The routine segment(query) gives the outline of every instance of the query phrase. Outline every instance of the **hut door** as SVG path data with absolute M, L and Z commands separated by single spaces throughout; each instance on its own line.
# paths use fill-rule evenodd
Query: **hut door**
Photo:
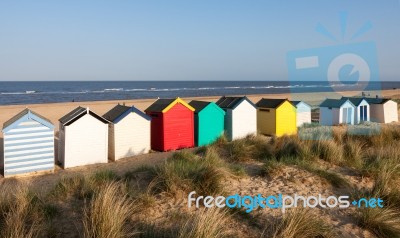
M 367 107 L 366 105 L 364 106 L 360 106 L 360 120 L 363 121 L 367 121 Z
M 351 124 L 351 118 L 352 112 L 352 108 L 343 108 L 342 123 L 349 124 Z

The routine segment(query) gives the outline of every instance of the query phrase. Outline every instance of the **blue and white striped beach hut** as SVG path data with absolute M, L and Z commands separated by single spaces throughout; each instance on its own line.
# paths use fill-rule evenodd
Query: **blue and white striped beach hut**
M 28 109 L 26 109 L 4 123 L 3 127 L 4 145 L 4 155 L 2 163 L 4 168 L 3 172 L 4 177 L 18 175 L 35 172 L 46 171 L 54 171 L 54 125 L 47 119 Z

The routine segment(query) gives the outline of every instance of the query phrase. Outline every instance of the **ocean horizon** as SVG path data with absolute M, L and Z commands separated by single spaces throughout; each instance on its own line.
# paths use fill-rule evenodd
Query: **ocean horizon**
M 29 104 L 36 104 L 45 103 L 93 101 L 108 100 L 122 100 L 154 98 L 194 97 L 207 96 L 240 95 L 268 94 L 324 92 L 341 91 L 350 91 L 359 88 L 352 84 L 345 83 L 332 85 L 328 82 L 324 81 L 261 81 L 22 81 L 8 82 L 4 81 L 0 83 L 0 105 Z M 385 82 L 370 82 L 364 89 L 364 91 L 374 91 L 400 88 L 400 82 L 387 81 Z

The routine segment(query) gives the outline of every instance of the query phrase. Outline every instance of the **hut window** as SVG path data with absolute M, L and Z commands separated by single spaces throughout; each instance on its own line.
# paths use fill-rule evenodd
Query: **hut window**
M 158 116 L 158 114 L 151 114 L 151 116 L 157 118 Z
M 270 109 L 260 109 L 260 111 L 270 112 Z

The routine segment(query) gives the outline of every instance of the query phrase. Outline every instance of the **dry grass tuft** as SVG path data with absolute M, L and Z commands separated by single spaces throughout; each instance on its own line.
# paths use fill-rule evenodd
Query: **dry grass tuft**
M 174 195 L 180 194 L 182 192 L 189 192 L 195 190 L 198 194 L 209 195 L 221 193 L 223 189 L 223 181 L 229 174 L 228 169 L 224 166 L 224 162 L 220 159 L 218 153 L 211 147 L 207 149 L 204 158 L 199 157 L 188 151 L 181 151 L 176 153 L 163 164 L 155 169 L 156 173 L 154 189 L 168 192 Z
M 38 237 L 43 228 L 43 215 L 41 212 L 35 195 L 31 193 L 26 185 L 16 184 L 12 185 L 13 186 L 2 185 L 0 189 L 1 190 L 0 205 L 0 237 L 21 238 Z
M 264 230 L 262 237 L 288 238 L 294 238 L 317 237 L 334 237 L 332 230 L 312 213 L 305 209 L 298 208 L 289 211 L 283 215 L 283 218 L 271 226 Z
M 133 234 L 126 225 L 126 223 L 133 213 L 134 209 L 133 203 L 129 198 L 123 188 L 123 184 L 119 182 L 111 182 L 98 189 L 92 199 L 86 205 L 84 209 L 83 226 L 84 224 L 84 237 L 90 238 L 101 237 L 106 237 L 110 238 L 117 237 L 125 237 Z
M 179 232 L 178 237 L 183 238 L 192 237 L 201 238 L 205 238 L 214 237 L 212 238 L 224 237 L 226 232 L 224 227 L 226 227 L 226 223 L 228 218 L 227 212 L 221 209 L 215 208 L 213 209 L 207 209 L 197 210 L 193 216 L 187 220 L 187 221 L 182 227 Z
M 320 141 L 315 141 L 312 146 L 312 149 L 313 153 L 321 159 L 326 161 L 337 165 L 341 165 L 343 162 L 343 150 L 342 146 L 338 144 L 333 140 L 318 140 Z
M 381 208 L 366 208 L 358 209 L 357 212 L 358 212 L 357 216 L 359 223 L 360 227 L 368 230 L 377 236 L 383 238 L 400 237 L 400 211 L 392 207 L 385 207 Z

